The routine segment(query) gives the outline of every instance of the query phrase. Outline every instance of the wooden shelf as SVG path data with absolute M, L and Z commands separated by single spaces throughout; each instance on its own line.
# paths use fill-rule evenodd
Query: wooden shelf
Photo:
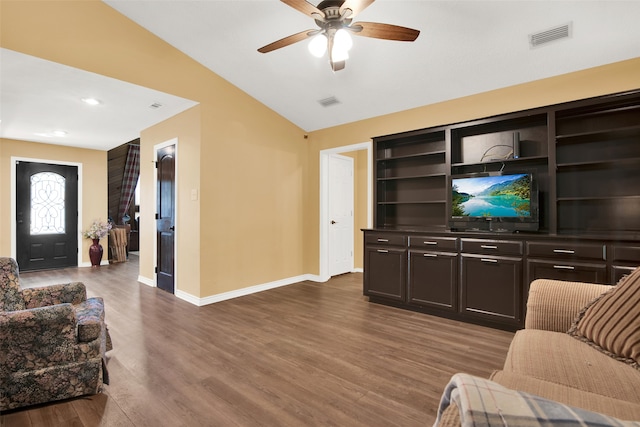
M 378 205 L 398 205 L 419 204 L 440 204 L 448 202 L 445 200 L 423 200 L 421 201 L 402 201 L 378 202 Z
M 450 166 L 455 167 L 464 167 L 481 166 L 489 164 L 515 163 L 536 162 L 544 162 L 548 161 L 548 156 L 538 156 L 520 157 L 515 159 L 497 160 L 485 161 L 481 163 L 454 163 Z
M 582 143 L 595 140 L 599 137 L 614 138 L 628 136 L 640 136 L 640 125 L 635 126 L 631 126 L 614 129 L 607 129 L 573 134 L 559 135 L 556 136 L 556 143 Z
M 631 111 L 636 110 L 640 110 L 640 105 L 635 104 L 633 105 L 627 105 L 616 107 L 608 108 L 603 110 L 599 109 L 591 111 L 580 112 L 573 114 L 569 111 L 565 116 L 561 113 L 557 119 L 559 121 L 576 119 L 581 118 L 585 118 L 587 119 L 592 117 L 618 113 Z
M 439 150 L 441 151 L 437 151 L 421 153 L 406 155 L 387 157 L 381 157 L 375 161 L 380 162 L 413 158 L 425 157 L 430 156 L 445 155 L 447 151 L 443 150 Z
M 640 162 L 640 157 L 632 157 L 630 158 L 618 159 L 598 160 L 578 162 L 564 163 L 557 163 L 558 169 L 568 169 L 591 168 L 607 168 L 613 165 L 617 166 L 632 165 Z
M 422 179 L 427 178 L 444 177 L 447 175 L 444 173 L 436 173 L 432 174 L 418 175 L 413 176 L 399 177 L 384 177 L 376 178 L 377 181 L 384 181 L 405 180 Z
M 628 196 L 591 196 L 569 197 L 558 197 L 557 200 L 559 202 L 571 202 L 594 201 L 607 201 L 607 202 L 611 201 L 634 200 L 640 200 L 640 195 L 632 195 Z

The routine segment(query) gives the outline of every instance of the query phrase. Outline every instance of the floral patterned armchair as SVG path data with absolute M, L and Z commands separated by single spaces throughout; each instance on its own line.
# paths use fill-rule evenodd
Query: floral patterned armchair
M 79 282 L 35 288 L 20 289 L 18 265 L 12 258 L 0 258 L 0 411 L 84 395 L 99 393 L 108 380 L 105 362 L 105 352 L 111 349 L 111 342 L 104 320 L 104 306 L 102 298 L 87 298 L 85 285 Z

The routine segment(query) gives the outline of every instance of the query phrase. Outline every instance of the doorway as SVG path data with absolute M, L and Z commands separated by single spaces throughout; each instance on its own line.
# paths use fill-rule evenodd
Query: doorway
M 329 154 L 328 159 L 328 185 L 329 237 L 328 243 L 329 255 L 329 276 L 335 276 L 353 271 L 354 264 L 354 159 L 340 154 Z
M 371 209 L 372 201 L 372 179 L 371 175 L 372 165 L 372 142 L 362 143 L 339 147 L 320 151 L 320 262 L 320 281 L 328 281 L 332 275 L 330 265 L 331 254 L 330 241 L 330 231 L 331 223 L 329 202 L 330 198 L 329 192 L 330 186 L 330 156 L 343 153 L 365 150 L 367 161 L 367 195 L 366 199 L 367 221 L 366 227 L 370 227 L 372 223 L 372 213 Z M 353 268 L 353 257 L 351 257 L 350 262 L 351 271 L 358 271 Z M 355 239 L 352 239 L 350 251 L 354 252 L 353 247 Z
M 22 271 L 62 268 L 78 265 L 79 231 L 78 227 L 79 221 L 79 166 L 75 165 L 51 163 L 26 159 L 13 159 L 15 191 L 13 216 L 15 235 L 15 258 Z
M 156 281 L 157 287 L 170 293 L 175 293 L 175 268 L 176 260 L 175 243 L 176 231 L 175 227 L 176 221 L 176 176 L 177 140 L 172 140 L 162 144 L 155 146 L 156 166 Z

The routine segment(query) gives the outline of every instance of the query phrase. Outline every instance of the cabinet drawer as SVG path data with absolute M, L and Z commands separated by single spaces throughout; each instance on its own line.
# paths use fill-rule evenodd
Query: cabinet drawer
M 606 268 L 606 264 L 590 263 L 563 262 L 559 260 L 555 261 L 529 260 L 527 264 L 528 274 L 528 284 L 536 279 L 549 279 L 582 282 L 607 284 Z
M 449 237 L 440 237 L 418 236 L 409 236 L 409 248 L 428 250 L 441 251 L 457 251 L 458 243 L 458 239 Z
M 546 243 L 540 242 L 527 242 L 527 252 L 530 257 L 557 258 L 575 258 L 584 259 L 605 260 L 606 256 L 605 245 L 601 244 L 574 243 L 556 242 Z
M 640 247 L 614 245 L 612 248 L 612 261 L 619 261 L 633 263 L 640 265 Z
M 479 239 L 462 239 L 461 243 L 463 252 L 468 253 L 486 254 L 507 255 L 522 255 L 523 250 L 522 247 L 522 242 L 514 241 L 491 240 Z
M 406 236 L 399 234 L 392 234 L 380 233 L 378 234 L 367 234 L 365 239 L 365 243 L 367 244 L 391 246 L 406 246 Z

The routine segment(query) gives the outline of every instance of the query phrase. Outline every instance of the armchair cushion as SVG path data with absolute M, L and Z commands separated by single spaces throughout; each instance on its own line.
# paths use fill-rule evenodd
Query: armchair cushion
M 80 282 L 71 282 L 71 283 L 51 285 L 47 286 L 22 289 L 22 297 L 27 308 L 32 308 L 58 304 L 69 303 L 76 305 L 81 303 L 87 299 L 86 294 L 86 288 L 84 284 Z
M 636 268 L 632 273 L 624 278 L 613 288 L 585 307 L 568 333 L 608 355 L 629 364 L 637 369 L 640 369 L 640 316 L 638 316 L 638 307 L 640 307 L 640 268 Z

